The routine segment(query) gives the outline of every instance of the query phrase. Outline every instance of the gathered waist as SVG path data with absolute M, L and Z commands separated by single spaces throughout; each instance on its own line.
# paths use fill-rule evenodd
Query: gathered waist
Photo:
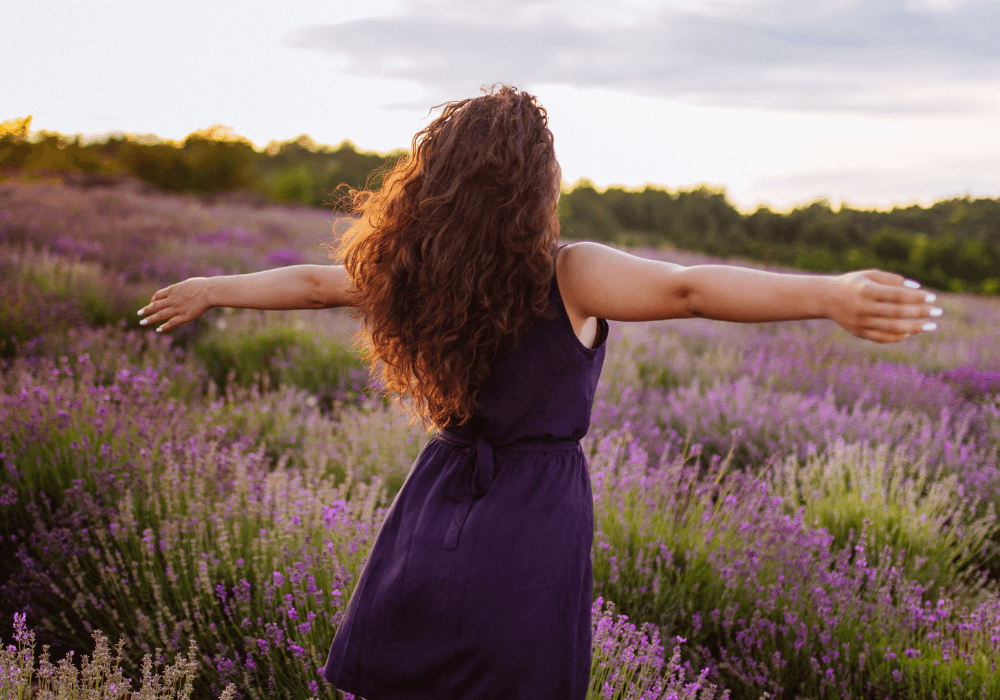
M 546 452 L 570 450 L 578 448 L 580 444 L 578 440 L 569 439 L 553 440 L 525 440 L 504 444 L 495 443 L 488 438 L 480 436 L 476 437 L 459 434 L 444 428 L 438 432 L 436 436 L 454 445 L 466 447 L 475 446 L 478 440 L 488 442 L 495 453 L 514 452 Z

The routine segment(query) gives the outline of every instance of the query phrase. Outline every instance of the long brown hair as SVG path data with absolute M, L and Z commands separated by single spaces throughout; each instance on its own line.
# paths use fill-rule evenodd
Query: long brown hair
M 388 171 L 379 190 L 352 190 L 349 195 L 358 218 L 342 237 L 330 256 L 342 260 L 357 291 L 355 317 L 364 317 L 364 327 L 357 336 L 366 358 L 373 363 L 386 394 L 394 395 L 408 413 L 439 428 L 465 424 L 481 405 L 475 397 L 490 375 L 492 363 L 501 346 L 512 349 L 535 319 L 551 316 L 548 294 L 553 273 L 552 247 L 558 239 L 556 161 L 546 113 L 534 96 L 507 85 L 494 85 L 479 97 L 446 103 L 441 114 L 413 138 L 411 153 Z

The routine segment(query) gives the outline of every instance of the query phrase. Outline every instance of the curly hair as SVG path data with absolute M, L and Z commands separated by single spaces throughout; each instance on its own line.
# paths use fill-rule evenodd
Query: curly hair
M 414 137 L 410 154 L 387 171 L 379 190 L 350 190 L 349 198 L 358 217 L 332 249 L 331 257 L 342 260 L 357 291 L 355 317 L 365 318 L 358 337 L 365 359 L 372 363 L 384 394 L 393 396 L 410 415 L 439 428 L 466 424 L 481 405 L 475 398 L 489 376 L 494 359 L 501 346 L 512 350 L 535 319 L 552 316 L 548 296 L 554 267 L 553 248 L 559 236 L 556 206 L 559 190 L 553 140 L 545 112 L 534 96 L 500 83 L 484 90 L 483 96 L 444 104 L 442 113 Z

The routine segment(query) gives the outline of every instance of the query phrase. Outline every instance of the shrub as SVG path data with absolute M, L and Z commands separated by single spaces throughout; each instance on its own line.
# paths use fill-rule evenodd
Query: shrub
M 0 357 L 13 357 L 18 346 L 45 333 L 60 333 L 75 325 L 104 326 L 122 323 L 133 328 L 139 328 L 136 310 L 143 305 L 151 293 L 149 286 L 128 285 L 119 275 L 107 272 L 98 264 L 56 254 L 48 250 L 36 250 L 23 245 L 21 250 L 0 249 L 0 270 L 3 274 L 0 284 L 6 302 L 0 310 Z M 65 241 L 64 247 L 73 242 Z
M 231 381 L 242 387 L 255 386 L 262 390 L 284 384 L 306 390 L 317 397 L 323 407 L 329 409 L 336 403 L 354 399 L 363 393 L 368 377 L 367 370 L 359 357 L 330 339 L 288 326 L 255 327 L 249 323 L 234 323 L 232 327 L 224 320 L 195 343 L 192 349 L 195 355 L 205 366 L 209 376 L 223 392 Z
M 694 660 L 724 682 L 736 698 L 756 698 L 764 692 L 783 697 L 923 697 L 946 696 L 957 680 L 964 684 L 963 698 L 1000 691 L 1000 679 L 991 665 L 1000 645 L 1000 596 L 981 590 L 951 588 L 938 596 L 908 574 L 905 552 L 871 546 L 871 538 L 891 541 L 894 525 L 886 520 L 863 523 L 863 530 L 848 532 L 840 546 L 826 529 L 807 525 L 801 508 L 790 515 L 781 498 L 773 495 L 766 480 L 728 467 L 730 462 L 714 457 L 705 472 L 682 454 L 666 455 L 652 462 L 634 439 L 607 437 L 591 442 L 595 516 L 594 564 L 595 592 L 613 598 L 631 618 L 658 624 L 662 636 L 678 634 L 692 641 Z M 956 525 L 960 547 L 979 541 L 981 528 L 966 541 Z
M 92 660 L 83 655 L 80 668 L 79 673 L 71 661 L 73 651 L 54 666 L 48 659 L 48 646 L 44 647 L 37 672 L 38 684 L 31 682 L 36 673 L 34 665 L 34 632 L 27 629 L 25 615 L 14 615 L 14 638 L 18 646 L 0 647 L 0 696 L 8 700 L 27 700 L 34 697 L 40 700 L 71 698 L 82 700 L 187 700 L 191 696 L 193 688 L 192 681 L 198 670 L 194 644 L 186 662 L 182 659 L 160 671 L 154 667 L 153 658 L 147 652 L 142 661 L 142 675 L 137 691 L 131 691 L 132 680 L 123 676 L 119 664 L 124 640 L 119 641 L 112 659 L 107 640 L 99 630 L 93 631 L 96 648 Z M 235 688 L 231 683 L 220 696 L 220 700 L 233 700 Z M 157 649 L 154 657 L 159 658 L 161 650 Z
M 663 650 L 656 627 L 648 624 L 637 626 L 628 621 L 628 616 L 619 614 L 613 617 L 614 603 L 598 596 L 592 608 L 593 635 L 592 640 L 592 664 L 588 700 L 657 700 L 661 698 L 671 700 L 728 700 L 729 691 L 724 690 L 716 697 L 716 686 L 707 682 L 708 668 L 695 674 L 688 663 L 682 666 L 680 660 L 680 647 L 686 640 L 680 637 L 674 637 L 672 654 L 664 669 Z
M 823 453 L 809 456 L 804 467 L 797 459 L 789 458 L 774 465 L 766 478 L 783 501 L 788 514 L 802 513 L 803 521 L 830 532 L 835 548 L 848 547 L 852 533 L 866 531 L 868 545 L 875 554 L 885 551 L 901 553 L 903 574 L 927 587 L 926 596 L 935 600 L 947 588 L 956 589 L 959 583 L 973 581 L 976 568 L 986 560 L 986 547 L 1000 527 L 996 520 L 994 502 L 986 501 L 983 515 L 977 515 L 984 496 L 965 492 L 956 474 L 931 479 L 925 460 L 909 458 L 887 446 L 848 445 L 839 440 Z

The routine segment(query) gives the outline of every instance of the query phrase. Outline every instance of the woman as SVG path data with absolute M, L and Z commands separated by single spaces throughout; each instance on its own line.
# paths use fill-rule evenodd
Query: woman
M 872 270 L 833 276 L 776 274 L 732 266 L 704 265 L 689 267 L 643 259 L 591 242 L 557 247 L 559 233 L 556 212 L 561 177 L 545 112 L 530 95 L 502 85 L 477 98 L 446 104 L 441 115 L 413 139 L 412 155 L 395 166 L 378 192 L 353 192 L 358 218 L 334 252 L 343 266 L 303 265 L 245 275 L 190 279 L 157 292 L 141 313 L 167 331 L 218 306 L 269 309 L 356 307 L 365 324 L 361 337 L 387 388 L 412 413 L 439 429 L 422 451 L 387 514 L 334 639 L 323 674 L 333 685 L 371 700 L 414 698 L 584 699 L 588 686 L 591 658 L 593 504 L 586 462 L 578 442 L 588 430 L 594 393 L 603 362 L 609 321 L 631 322 L 698 317 L 743 322 L 830 318 L 860 338 L 889 343 L 931 329 L 932 298 L 898 275 Z

